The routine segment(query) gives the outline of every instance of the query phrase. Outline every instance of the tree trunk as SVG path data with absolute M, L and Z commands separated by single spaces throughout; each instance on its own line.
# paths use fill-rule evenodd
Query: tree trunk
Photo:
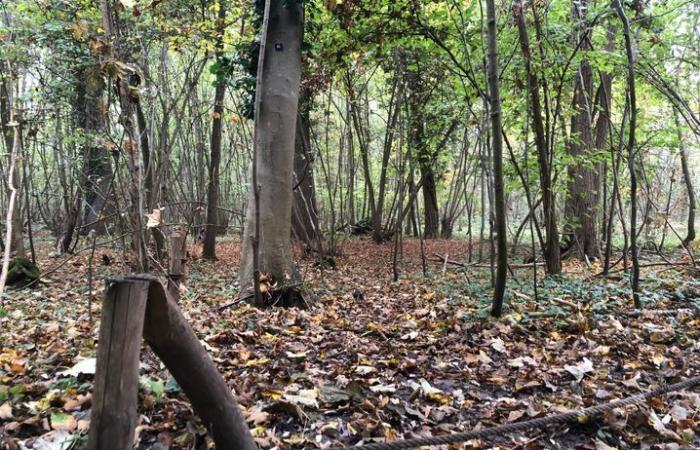
M 297 122 L 295 137 L 294 168 L 294 206 L 292 216 L 292 228 L 295 238 L 309 245 L 316 243 L 320 238 L 318 214 L 313 169 L 313 155 L 310 145 L 310 100 L 305 93 L 299 101 L 300 110 Z
M 240 272 L 240 285 L 243 290 L 250 287 L 255 268 L 253 245 L 255 239 L 256 217 L 259 217 L 259 270 L 270 275 L 273 281 L 283 284 L 300 279 L 292 258 L 291 237 L 291 219 L 293 199 L 293 179 L 294 145 L 301 71 L 301 41 L 303 25 L 303 8 L 298 0 L 267 0 L 270 4 L 269 22 L 264 55 L 264 63 L 259 78 L 260 89 L 256 94 L 259 98 L 259 118 L 255 124 L 257 172 L 258 186 L 251 187 L 247 212 Z M 255 191 L 259 191 L 259 211 L 255 211 Z
M 7 78 L 12 75 L 4 73 L 5 69 L 4 65 L 0 65 L 0 120 L 2 127 L 2 131 L 5 142 L 6 153 L 9 155 L 8 160 L 11 159 L 16 151 L 16 156 L 20 155 L 21 149 L 19 145 L 15 146 L 15 134 L 21 132 L 18 124 L 12 124 L 12 98 L 11 85 Z M 19 256 L 25 256 L 25 248 L 22 233 L 22 228 L 21 208 L 19 196 L 17 196 L 16 202 L 12 212 L 11 222 L 12 232 L 8 244 L 12 252 Z M 14 168 L 12 174 L 14 189 L 18 190 L 21 185 L 19 170 L 19 163 L 12 164 L 10 160 L 8 166 Z M 13 188 L 6 182 L 5 184 L 9 193 Z M 22 142 L 20 138 L 18 142 Z
M 581 29 L 574 33 L 575 46 L 580 44 L 579 50 L 584 56 L 575 75 L 573 107 L 574 111 L 571 123 L 571 138 L 567 149 L 572 161 L 568 169 L 568 194 L 565 210 L 568 246 L 574 246 L 582 260 L 598 258 L 600 255 L 598 229 L 598 223 L 600 196 L 600 166 L 596 160 L 596 151 L 593 140 L 593 77 L 592 68 L 586 56 L 591 46 L 585 14 L 588 7 L 588 0 L 574 3 L 574 20 L 579 24 L 574 26 Z
M 127 65 L 130 58 L 121 34 L 122 28 L 114 25 L 118 22 L 118 13 L 113 9 L 111 0 L 100 0 L 100 6 L 103 26 L 106 36 L 111 43 L 110 51 L 112 59 L 109 63 L 119 62 L 123 64 L 122 69 L 115 79 L 121 109 L 120 116 L 120 121 L 125 131 L 125 152 L 128 156 L 126 160 L 130 181 L 128 188 L 129 200 L 128 231 L 132 238 L 131 246 L 136 255 L 135 267 L 140 271 L 147 272 L 149 265 L 148 256 L 145 244 L 142 207 L 141 203 L 142 191 L 141 181 L 143 172 L 143 162 L 139 151 L 140 145 L 134 120 L 136 102 L 133 93 L 140 80 L 136 71 Z
M 524 15 L 524 7 L 521 1 L 515 8 L 521 50 L 523 55 L 527 77 L 527 86 L 531 104 L 530 109 L 535 135 L 535 143 L 537 152 L 541 187 L 543 200 L 543 211 L 546 235 L 546 252 L 545 256 L 547 271 L 550 275 L 561 273 L 561 257 L 558 232 L 556 220 L 556 209 L 553 187 L 549 151 L 542 116 L 542 108 L 540 100 L 538 81 L 532 69 L 530 46 Z
M 223 115 L 224 111 L 224 97 L 226 90 L 226 76 L 222 73 L 217 73 L 217 83 L 215 89 L 214 106 L 212 124 L 210 158 L 208 172 L 207 203 L 207 213 L 204 231 L 203 249 L 202 258 L 211 260 L 216 259 L 215 245 L 216 237 L 219 227 L 219 218 L 218 201 L 220 185 L 219 169 L 221 157 Z M 218 39 L 217 43 L 216 58 L 219 72 L 225 70 L 221 67 L 223 60 L 223 36 L 225 29 L 226 10 L 224 4 L 220 3 L 217 18 L 217 33 Z
M 396 126 L 400 111 L 403 98 L 403 84 L 400 75 L 401 69 L 398 69 L 394 76 L 395 78 L 392 89 L 392 94 L 389 106 L 387 128 L 384 141 L 380 171 L 380 177 L 378 185 L 378 193 L 375 206 L 372 215 L 373 237 L 375 243 L 379 243 L 384 241 L 386 237 L 383 228 L 383 219 L 388 165 L 392 149 Z
M 411 92 L 409 103 L 410 118 L 409 135 L 409 140 L 413 153 L 417 156 L 418 164 L 423 182 L 422 187 L 424 210 L 424 237 L 428 239 L 437 238 L 439 231 L 439 214 L 437 198 L 436 181 L 433 165 L 433 157 L 427 145 L 425 137 L 425 127 L 423 110 L 426 99 L 424 82 L 419 72 L 409 70 L 407 76 L 409 88 Z
M 156 206 L 156 198 L 157 200 L 155 181 L 155 160 L 151 151 L 151 147 L 148 136 L 148 128 L 146 118 L 143 112 L 139 97 L 133 99 L 135 105 L 141 151 L 144 170 L 144 185 L 146 210 L 151 213 Z M 160 227 L 155 227 L 151 228 L 151 232 L 154 242 L 155 258 L 161 262 L 164 256 L 165 248 L 164 235 Z M 163 216 L 160 221 L 164 221 Z
M 696 238 L 695 225 L 696 199 L 689 166 L 687 150 L 684 144 L 682 132 L 680 127 L 680 123 L 677 110 L 674 110 L 675 122 L 678 135 L 678 139 L 680 147 L 680 153 L 683 176 L 688 198 L 688 205 L 689 205 L 687 221 L 687 229 L 686 236 L 683 240 L 683 246 L 688 247 Z
M 630 127 L 627 144 L 628 156 L 628 163 L 630 174 L 630 248 L 632 260 L 632 264 L 631 285 L 635 307 L 641 308 L 641 301 L 639 293 L 639 275 L 640 275 L 637 244 L 637 178 L 635 156 L 637 112 L 635 77 L 635 59 L 629 22 L 622 5 L 621 0 L 617 0 L 615 6 L 616 11 L 623 25 L 623 32 L 625 39 L 625 44 L 627 60 L 627 85 L 630 110 Z
M 497 263 L 495 278 L 494 291 L 491 314 L 495 317 L 501 317 L 507 276 L 507 242 L 506 227 L 505 194 L 503 175 L 502 146 L 503 146 L 502 135 L 501 107 L 498 74 L 499 76 L 497 48 L 497 29 L 495 0 L 487 0 L 488 67 L 489 107 L 491 119 L 494 187 L 494 203 L 496 242 L 497 247 L 496 251 Z

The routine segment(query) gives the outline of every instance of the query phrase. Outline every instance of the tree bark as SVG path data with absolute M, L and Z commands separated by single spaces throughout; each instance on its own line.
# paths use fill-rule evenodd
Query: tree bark
M 543 211 L 546 236 L 546 252 L 545 257 L 548 274 L 553 275 L 561 273 L 561 258 L 558 228 L 557 230 L 555 197 L 554 195 L 549 151 L 542 116 L 542 108 L 540 99 L 538 81 L 532 69 L 530 45 L 525 20 L 523 3 L 519 2 L 515 7 L 515 12 L 521 50 L 524 59 L 527 78 L 527 88 L 529 93 L 531 105 L 529 109 L 532 118 L 535 135 L 535 142 L 537 153 L 543 202 Z
M 423 182 L 422 188 L 424 212 L 424 239 L 438 238 L 440 222 L 437 197 L 436 180 L 433 165 L 434 158 L 427 145 L 425 137 L 425 124 L 423 110 L 426 99 L 424 82 L 419 71 L 409 70 L 407 76 L 408 84 L 411 94 L 409 101 L 410 122 L 409 129 L 409 141 L 414 154 L 417 158 L 419 168 Z
M 298 0 L 268 0 L 270 4 L 269 21 L 264 56 L 264 64 L 259 75 L 260 88 L 256 93 L 259 98 L 259 118 L 255 124 L 255 136 L 258 187 L 252 185 L 249 196 L 249 206 L 247 212 L 240 272 L 240 285 L 243 290 L 250 287 L 255 268 L 253 247 L 256 225 L 259 226 L 259 271 L 270 274 L 273 281 L 285 284 L 300 279 L 292 258 L 291 239 L 291 219 L 293 200 L 293 179 L 294 145 L 301 71 L 301 43 L 303 24 L 303 8 Z M 259 192 L 259 209 L 256 213 L 255 191 Z
M 688 206 L 687 229 L 686 236 L 683 240 L 683 244 L 686 248 L 695 240 L 696 236 L 695 227 L 696 199 L 692 178 L 689 166 L 687 150 L 685 146 L 678 116 L 678 112 L 674 109 L 674 115 L 680 149 L 680 153 L 681 163 L 684 181 L 686 188 L 688 200 Z
M 222 136 L 222 128 L 224 109 L 223 101 L 226 90 L 226 77 L 217 73 L 217 81 L 215 89 L 214 104 L 212 123 L 210 154 L 208 173 L 207 200 L 207 212 L 204 233 L 202 258 L 211 260 L 216 259 L 215 243 L 220 221 L 218 207 L 220 183 L 220 177 L 219 173 L 221 156 Z M 221 66 L 223 55 L 223 36 L 225 29 L 226 10 L 224 4 L 220 2 L 217 18 L 217 35 L 216 60 L 219 65 L 219 70 L 223 70 Z
M 593 132 L 593 71 L 586 54 L 591 48 L 588 25 L 585 16 L 589 4 L 588 0 L 574 3 L 573 18 L 578 24 L 574 37 L 575 45 L 579 45 L 579 52 L 584 56 L 575 75 L 573 107 L 574 113 L 571 122 L 571 137 L 567 150 L 573 161 L 568 168 L 568 194 L 565 211 L 568 245 L 578 249 L 578 254 L 582 260 L 600 258 L 598 226 L 600 195 L 600 165 L 597 161 Z
M 500 317 L 502 312 L 507 273 L 507 245 L 505 199 L 503 172 L 502 150 L 503 144 L 501 132 L 502 127 L 500 93 L 499 88 L 498 69 L 496 8 L 494 0 L 487 0 L 488 71 L 489 105 L 491 120 L 491 136 L 493 164 L 495 220 L 496 230 L 496 253 L 497 261 L 491 315 L 495 317 Z
M 623 25 L 623 30 L 627 60 L 627 85 L 630 108 L 630 127 L 627 144 L 628 156 L 628 163 L 630 175 L 630 247 L 632 262 L 631 285 L 635 307 L 642 307 L 639 292 L 639 278 L 640 274 L 637 244 L 637 178 L 635 156 L 637 112 L 635 77 L 635 58 L 629 21 L 624 11 L 621 0 L 617 0 L 615 6 L 616 11 Z
M 84 161 L 81 177 L 81 187 L 84 191 L 83 198 L 76 199 L 76 215 L 80 209 L 79 205 L 83 204 L 82 219 L 83 225 L 80 229 L 80 234 L 86 234 L 93 230 L 102 234 L 106 229 L 106 222 L 103 218 L 108 207 L 113 175 L 111 152 L 103 145 L 104 115 L 102 108 L 102 99 L 105 86 L 98 63 L 87 67 L 78 74 L 79 81 L 76 87 L 77 95 L 73 106 L 76 122 L 86 136 L 87 142 L 82 149 Z M 66 213 L 68 218 L 59 247 L 60 251 L 65 252 L 70 249 L 73 238 L 73 230 L 78 220 L 73 218 L 73 210 Z
M 292 228 L 295 238 L 311 246 L 320 240 L 320 236 L 313 167 L 314 160 L 310 145 L 310 136 L 311 126 L 309 114 L 311 99 L 307 98 L 307 94 L 302 92 L 299 102 L 300 108 L 295 135 L 294 172 L 294 207 L 292 217 Z
M 12 73 L 5 73 L 6 68 L 0 60 L 0 122 L 2 126 L 2 131 L 5 142 L 5 148 L 8 155 L 8 166 L 12 172 L 11 176 L 14 182 L 14 187 L 5 181 L 5 185 L 9 196 L 15 196 L 15 206 L 12 210 L 9 222 L 6 226 L 11 230 L 7 244 L 12 252 L 19 256 L 25 256 L 25 251 L 24 240 L 22 234 L 22 230 L 21 205 L 19 196 L 15 195 L 21 184 L 19 170 L 21 166 L 11 159 L 20 157 L 21 147 L 21 139 L 15 139 L 17 133 L 21 133 L 20 129 L 17 123 L 11 123 L 13 120 L 12 107 L 12 91 L 10 81 L 7 79 L 12 77 Z M 15 116 L 13 121 L 18 122 Z

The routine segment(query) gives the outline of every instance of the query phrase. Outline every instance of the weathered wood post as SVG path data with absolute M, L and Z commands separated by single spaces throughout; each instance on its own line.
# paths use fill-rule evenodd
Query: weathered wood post
M 136 422 L 139 379 L 139 361 L 141 340 L 150 282 L 143 280 L 107 281 L 107 291 L 102 311 L 90 427 L 87 450 L 113 450 L 132 449 Z
M 103 308 L 88 446 L 88 450 L 127 450 L 133 447 L 137 408 L 140 343 L 142 335 L 163 362 L 192 403 L 194 409 L 208 429 L 218 450 L 258 450 L 231 390 L 179 309 L 173 297 L 160 280 L 151 275 L 136 275 L 122 280 L 110 282 Z
M 191 402 L 194 409 L 208 429 L 219 450 L 256 450 L 257 448 L 231 390 L 226 383 L 175 302 L 161 282 L 154 278 L 139 276 L 133 280 L 151 279 L 148 305 L 145 318 L 144 338 L 166 366 Z

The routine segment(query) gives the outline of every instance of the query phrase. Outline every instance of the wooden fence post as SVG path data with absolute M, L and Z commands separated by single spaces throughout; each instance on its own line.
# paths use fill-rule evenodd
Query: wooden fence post
M 87 450 L 127 450 L 133 448 L 134 434 L 136 422 L 139 376 L 140 347 L 149 287 L 149 283 L 143 280 L 107 281 L 107 291 L 102 311 L 90 427 Z
M 218 450 L 257 450 L 257 446 L 252 436 L 233 394 L 172 297 L 157 278 L 145 274 L 129 278 L 131 280 L 150 280 L 149 299 L 145 317 L 144 338 L 168 369 L 189 399 L 194 409 L 208 429 Z
M 218 450 L 258 450 L 233 394 L 177 305 L 172 296 L 159 279 L 151 275 L 137 275 L 118 281 L 110 281 L 103 307 L 88 446 L 88 450 L 128 450 L 133 447 L 139 383 L 139 352 L 142 335 L 160 358 L 190 400 L 194 409 L 208 429 Z

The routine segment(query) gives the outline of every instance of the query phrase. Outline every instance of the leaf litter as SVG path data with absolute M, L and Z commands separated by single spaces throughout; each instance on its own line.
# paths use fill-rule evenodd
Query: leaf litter
M 536 301 L 525 276 L 512 284 L 508 312 L 500 321 L 488 318 L 488 270 L 452 271 L 432 263 L 427 279 L 422 277 L 419 242 L 405 241 L 400 281 L 391 282 L 391 247 L 363 241 L 344 242 L 334 270 L 323 270 L 305 259 L 299 263 L 307 283 L 320 298 L 310 311 L 282 308 L 260 311 L 243 304 L 219 312 L 236 295 L 236 274 L 229 269 L 238 265 L 238 245 L 226 242 L 220 245 L 218 263 L 192 259 L 180 304 L 201 341 L 236 394 L 255 439 L 262 448 L 300 449 L 385 441 L 477 429 L 565 412 L 634 394 L 699 373 L 699 322 L 694 298 L 677 294 L 693 282 L 682 273 L 669 274 L 645 308 L 672 313 L 634 313 L 623 282 L 592 278 L 590 269 L 567 262 L 568 279 L 546 280 Z M 41 285 L 12 293 L 0 318 L 0 447 L 11 449 L 75 449 L 84 447 L 89 423 L 99 319 L 91 325 L 87 308 L 87 258 L 78 255 Z M 577 424 L 496 437 L 492 442 L 473 440 L 454 448 L 499 449 L 570 448 L 582 449 L 635 448 L 662 449 L 699 448 L 697 419 L 700 395 L 681 391 L 636 407 L 621 408 Z M 174 449 L 209 448 L 213 445 L 181 390 L 149 348 L 143 348 L 136 449 Z M 428 241 L 425 251 L 464 260 L 468 248 L 463 242 Z M 96 265 L 96 277 L 118 276 L 119 267 Z M 99 317 L 99 302 L 95 302 L 93 316 Z M 41 260 L 42 268 L 56 263 Z

